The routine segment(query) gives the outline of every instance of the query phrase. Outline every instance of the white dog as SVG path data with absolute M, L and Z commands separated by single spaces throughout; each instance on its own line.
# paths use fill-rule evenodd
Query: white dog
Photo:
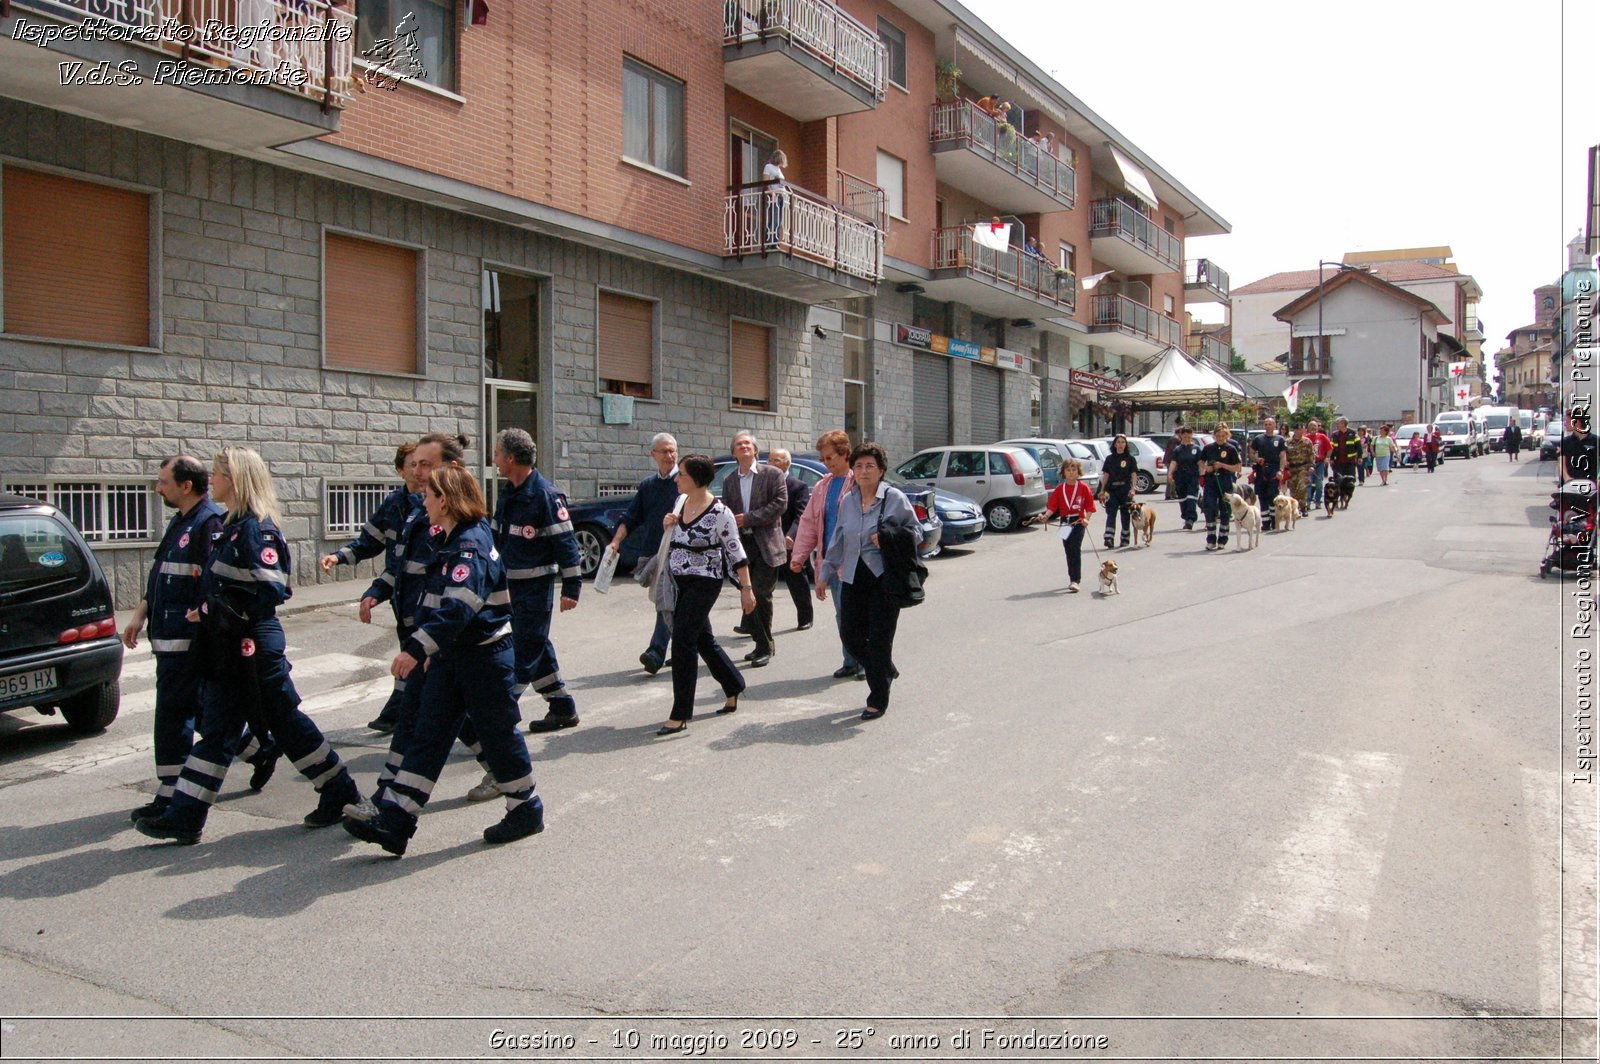
M 1243 496 L 1230 492 L 1225 498 L 1230 506 L 1239 537 L 1238 550 L 1252 549 L 1259 546 L 1262 526 L 1262 519 L 1259 507 L 1254 500 L 1247 502 Z

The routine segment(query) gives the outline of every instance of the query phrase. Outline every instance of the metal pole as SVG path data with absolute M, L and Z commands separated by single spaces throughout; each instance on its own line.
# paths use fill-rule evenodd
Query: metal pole
M 1324 262 L 1319 259 L 1318 308 L 1318 333 L 1316 341 L 1317 367 L 1317 392 L 1319 403 L 1323 398 L 1322 354 L 1325 344 L 1323 316 L 1323 292 Z

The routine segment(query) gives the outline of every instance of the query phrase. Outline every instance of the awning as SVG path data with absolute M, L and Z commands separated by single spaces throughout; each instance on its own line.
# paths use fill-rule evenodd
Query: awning
M 1177 347 L 1170 347 L 1157 359 L 1155 366 L 1137 382 L 1121 389 L 1115 397 L 1139 409 L 1187 409 L 1221 404 L 1243 396 L 1244 389 L 1208 366 L 1193 360 Z
M 1158 206 L 1158 200 L 1152 186 L 1142 169 L 1120 152 L 1117 146 L 1107 143 L 1115 162 L 1122 176 L 1124 185 L 1127 190 L 1153 208 Z

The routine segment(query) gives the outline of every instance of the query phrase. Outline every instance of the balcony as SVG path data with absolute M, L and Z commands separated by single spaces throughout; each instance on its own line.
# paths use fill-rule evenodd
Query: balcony
M 1144 358 L 1181 343 L 1182 324 L 1126 296 L 1109 294 L 1092 296 L 1090 331 L 1095 344 L 1114 354 Z
M 1093 201 L 1090 233 L 1092 255 L 1096 265 L 1115 269 L 1129 276 L 1177 272 L 1183 263 L 1181 241 L 1131 205 L 1119 198 Z
M 1229 303 L 1229 277 L 1226 271 L 1210 260 L 1202 258 L 1186 262 L 1184 288 L 1186 304 Z
M 1215 368 L 1225 371 L 1231 371 L 1232 352 L 1230 345 L 1219 338 L 1208 334 L 1191 334 L 1188 344 L 1188 352 L 1192 357 L 1205 361 Z
M 962 303 L 988 316 L 1008 318 L 1031 318 L 1043 315 L 1066 315 L 1075 310 L 1077 283 L 1071 272 L 1058 272 L 1051 262 L 1012 250 L 998 251 L 974 243 L 972 225 L 936 229 L 933 235 L 932 278 L 925 285 L 929 298 Z
M 938 179 L 1006 213 L 1024 214 L 1057 212 L 1075 207 L 1075 168 L 1034 144 L 1007 125 L 1003 131 L 1000 122 L 967 99 L 936 103 L 930 113 L 930 135 Z
M 801 122 L 872 109 L 884 98 L 885 49 L 878 34 L 825 0 L 724 0 L 724 43 L 725 83 Z
M 1475 315 L 1468 315 L 1465 319 L 1462 339 L 1466 342 L 1483 341 L 1486 337 L 1482 330 L 1481 320 Z
M 326 0 L 258 0 L 254 7 L 232 0 L 12 0 L 7 17 L 0 18 L 0 95 L 181 141 L 226 150 L 259 149 L 339 131 L 339 113 L 351 93 L 355 18 L 352 10 L 332 7 Z
M 1331 377 L 1331 355 L 1290 356 L 1286 366 L 1286 372 L 1291 377 Z
M 841 173 L 841 202 L 833 202 L 792 184 L 770 181 L 737 186 L 730 190 L 725 209 L 725 266 L 738 282 L 796 300 L 810 302 L 872 294 L 883 275 L 885 233 L 883 191 Z

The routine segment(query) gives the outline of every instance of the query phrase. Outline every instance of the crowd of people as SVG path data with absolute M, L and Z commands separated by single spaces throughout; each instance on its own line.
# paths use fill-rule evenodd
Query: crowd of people
M 321 559 L 322 572 L 383 556 L 383 569 L 358 601 L 363 623 L 386 601 L 393 612 L 398 648 L 390 666 L 395 689 L 369 728 L 391 737 L 387 758 L 367 796 L 299 703 L 276 610 L 290 597 L 292 564 L 271 476 L 258 453 L 245 447 L 220 451 L 209 469 L 191 455 L 175 455 L 160 466 L 156 490 L 174 511 L 123 642 L 134 649 L 145 629 L 157 661 L 155 722 L 156 796 L 131 814 L 137 832 L 187 845 L 198 841 L 233 760 L 250 761 L 252 791 L 264 787 L 284 753 L 317 790 L 317 806 L 303 818 L 309 829 L 341 824 L 353 837 L 403 855 L 455 742 L 461 741 L 485 771 L 469 800 L 505 799 L 504 817 L 482 833 L 486 843 L 507 843 L 542 832 L 545 814 L 520 724 L 520 699 L 532 687 L 546 710 L 527 725 L 535 734 L 574 727 L 581 722 L 549 636 L 552 615 L 578 607 L 582 587 L 579 552 L 565 498 L 538 472 L 534 440 L 521 429 L 506 429 L 494 439 L 493 462 L 503 482 L 491 513 L 483 488 L 465 465 L 466 438 L 433 433 L 398 448 L 394 465 L 403 480 L 350 543 Z M 834 429 L 816 441 L 830 474 L 808 495 L 781 451 L 763 464 L 755 435 L 741 431 L 731 441 L 735 464 L 718 498 L 710 491 L 717 465 L 707 454 L 678 455 L 675 438 L 662 432 L 651 441 L 657 471 L 644 479 L 610 549 L 615 552 L 631 528 L 645 528 L 649 560 L 640 568 L 658 612 L 640 664 L 650 675 L 671 664 L 673 703 L 658 736 L 679 735 L 693 718 L 699 664 L 703 661 L 726 698 L 718 713 L 736 713 L 747 682 L 712 630 L 711 613 L 726 581 L 737 580 L 745 623 L 756 644 L 744 667 L 763 668 L 778 651 L 772 628 L 772 595 L 780 577 L 805 605 L 801 628 L 812 626 L 812 601 L 832 598 L 845 664 L 833 676 L 867 680 L 863 721 L 884 717 L 896 677 L 893 648 L 900 610 L 921 600 L 921 527 L 906 496 L 884 480 L 889 460 L 882 449 Z

